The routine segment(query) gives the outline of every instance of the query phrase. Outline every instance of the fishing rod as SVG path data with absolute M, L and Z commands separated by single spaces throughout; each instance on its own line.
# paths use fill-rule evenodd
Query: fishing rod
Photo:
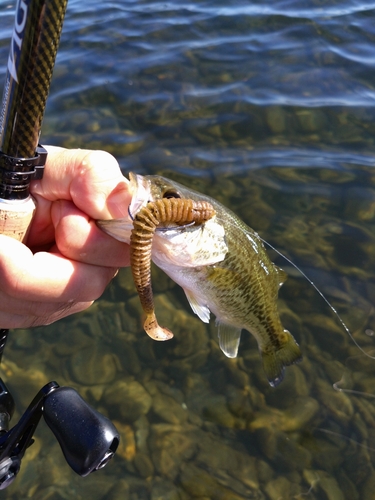
M 42 178 L 48 152 L 39 144 L 40 131 L 49 90 L 67 4 L 67 0 L 17 0 L 16 11 L 0 114 L 0 232 L 22 242 L 26 242 L 28 230 L 36 207 L 30 192 L 30 180 Z M 0 489 L 4 489 L 12 483 L 20 469 L 22 456 L 33 441 L 32 436 L 42 416 L 58 440 L 67 462 L 75 472 L 82 476 L 104 467 L 114 454 L 119 444 L 119 435 L 113 424 L 105 417 L 89 406 L 72 387 L 61 387 L 55 382 L 50 382 L 38 392 L 17 424 L 9 430 L 9 426 L 15 407 L 14 399 L 0 377 Z M 9 331 L 0 327 L 0 363 L 4 351 Z

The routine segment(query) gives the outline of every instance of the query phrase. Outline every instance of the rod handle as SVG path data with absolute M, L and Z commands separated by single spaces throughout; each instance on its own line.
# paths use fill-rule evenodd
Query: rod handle
M 25 242 L 27 238 L 28 232 L 36 207 L 34 199 L 30 196 L 24 200 L 0 200 L 0 234 L 4 234 L 13 238 L 21 242 Z

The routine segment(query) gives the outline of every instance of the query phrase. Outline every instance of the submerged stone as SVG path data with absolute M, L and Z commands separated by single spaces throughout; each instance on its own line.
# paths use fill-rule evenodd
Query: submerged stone
M 158 394 L 153 397 L 152 409 L 155 414 L 160 418 L 166 422 L 173 424 L 180 424 L 186 422 L 188 417 L 188 414 L 186 410 L 182 405 L 177 403 L 172 397 L 162 394 Z
M 249 427 L 252 430 L 263 428 L 270 428 L 288 432 L 293 431 L 302 430 L 316 415 L 319 409 L 319 403 L 315 399 L 307 397 L 301 397 L 296 399 L 296 401 L 293 407 L 286 410 L 279 410 L 275 408 L 269 407 L 265 410 L 254 413 L 254 419 L 250 422 Z
M 352 416 L 354 411 L 353 404 L 349 395 L 343 392 L 339 392 L 333 388 L 333 386 L 321 379 L 317 379 L 315 383 L 315 387 L 320 401 L 332 417 L 341 425 L 348 423 Z
M 175 479 L 183 462 L 192 457 L 196 450 L 197 445 L 194 433 L 195 427 L 187 424 L 183 425 L 157 424 L 151 425 L 151 432 L 149 440 L 149 444 L 151 456 L 154 466 L 158 474 L 171 480 Z
M 120 366 L 118 358 L 115 354 L 104 350 L 101 346 L 93 342 L 91 345 L 80 350 L 73 354 L 69 363 L 71 378 L 75 381 L 83 385 L 94 385 L 99 383 L 106 384 L 113 381 Z
M 231 489 L 221 484 L 207 471 L 189 462 L 183 469 L 179 477 L 179 480 L 184 490 L 194 498 L 208 498 L 212 500 L 264 500 L 265 498 L 261 491 L 255 490 L 248 492 L 246 497 L 235 492 Z
M 134 458 L 134 465 L 139 475 L 145 478 L 153 477 L 154 473 L 154 467 L 152 462 L 151 459 L 148 454 L 137 452 Z
M 116 409 L 125 422 L 133 422 L 143 415 L 147 414 L 151 407 L 152 403 L 152 398 L 139 382 L 132 380 L 127 381 L 123 380 L 119 380 L 107 388 L 103 395 L 103 404 Z
M 291 486 L 289 481 L 284 477 L 281 476 L 275 479 L 274 479 L 267 483 L 265 487 L 265 491 L 267 494 L 270 500 L 280 500 L 280 498 L 284 499 L 290 499 L 290 494 Z

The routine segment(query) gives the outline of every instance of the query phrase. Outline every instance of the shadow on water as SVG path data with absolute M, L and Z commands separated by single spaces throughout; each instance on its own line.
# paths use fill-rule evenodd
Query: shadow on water
M 104 148 L 117 156 L 123 171 L 163 174 L 220 200 L 303 270 L 327 297 L 365 351 L 374 353 L 375 303 L 374 99 L 373 76 L 374 10 L 356 2 L 331 2 L 329 8 L 320 2 L 277 1 L 251 4 L 204 1 L 167 3 L 126 1 L 84 4 L 70 1 L 41 140 L 66 147 Z M 103 295 L 89 310 L 46 327 L 12 332 L 4 359 L 4 377 L 17 397 L 17 410 L 25 409 L 32 395 L 49 380 L 75 387 L 92 405 L 114 421 L 123 439 L 115 459 L 103 470 L 82 480 L 69 470 L 52 435 L 42 425 L 26 455 L 18 480 L 2 496 L 10 499 L 33 498 L 37 500 L 73 498 L 143 500 L 250 500 L 312 499 L 352 500 L 373 498 L 375 485 L 375 454 L 374 360 L 362 354 L 316 291 L 290 264 L 271 251 L 271 257 L 290 275 L 280 292 L 279 307 L 283 323 L 300 343 L 304 358 L 300 364 L 288 368 L 282 385 L 272 390 L 265 379 L 254 339 L 244 331 L 237 360 L 225 359 L 218 346 L 214 321 L 207 327 L 191 312 L 182 291 L 155 268 L 153 279 L 159 321 L 175 332 L 175 339 L 163 344 L 153 342 L 142 331 L 140 306 L 128 269 L 122 270 Z M 0 57 L 5 62 L 13 18 L 7 3 L 0 0 L 0 16 L 4 27 L 0 37 Z

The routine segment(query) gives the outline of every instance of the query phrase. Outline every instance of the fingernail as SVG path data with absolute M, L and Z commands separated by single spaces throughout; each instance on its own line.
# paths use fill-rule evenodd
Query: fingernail
M 121 218 L 127 216 L 128 212 L 128 207 L 131 200 L 131 196 L 128 189 L 128 184 L 124 181 L 119 184 L 110 194 L 107 199 L 107 206 L 110 213 L 113 218 Z

